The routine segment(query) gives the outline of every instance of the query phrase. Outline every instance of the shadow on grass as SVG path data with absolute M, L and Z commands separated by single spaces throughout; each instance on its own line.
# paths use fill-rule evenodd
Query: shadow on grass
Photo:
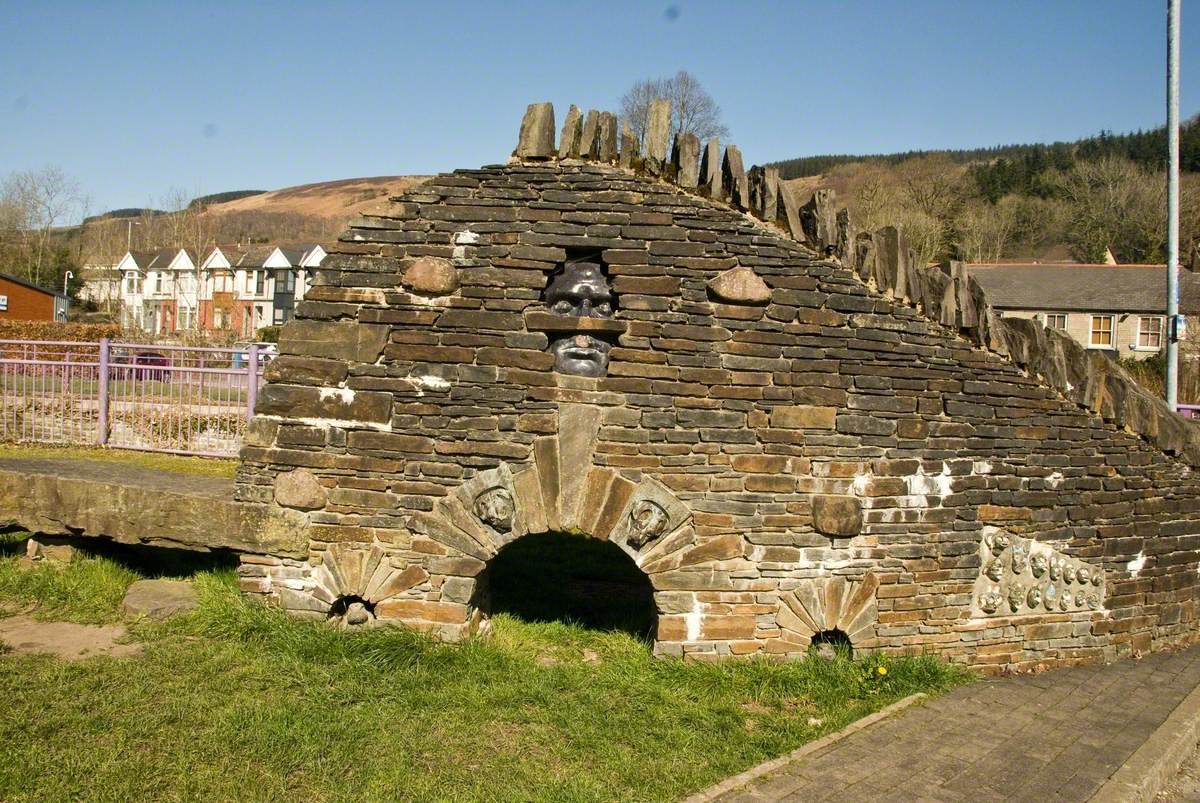
M 151 546 L 122 544 L 104 539 L 74 539 L 72 543 L 84 557 L 104 558 L 147 578 L 188 578 L 200 573 L 236 570 L 239 561 L 235 552 L 224 550 L 207 552 Z
M 26 549 L 25 543 L 29 536 L 29 533 L 20 529 L 0 529 L 0 558 L 4 558 L 16 556 L 24 553 Z
M 653 640 L 657 618 L 652 588 L 647 577 L 621 549 L 612 543 L 575 535 L 545 533 L 525 536 L 504 547 L 490 562 L 479 582 L 475 602 L 488 616 L 503 613 L 528 622 L 566 622 L 597 630 L 625 632 L 646 643 Z

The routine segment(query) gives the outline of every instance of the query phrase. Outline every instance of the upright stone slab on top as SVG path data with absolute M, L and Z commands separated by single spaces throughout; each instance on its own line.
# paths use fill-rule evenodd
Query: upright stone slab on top
M 572 104 L 569 109 L 563 124 L 558 151 L 559 158 L 578 158 L 580 154 L 580 144 L 582 136 L 582 117 L 580 109 L 576 105 Z
M 722 173 L 720 144 L 718 139 L 714 138 L 708 141 L 703 151 L 700 172 L 700 189 L 713 199 L 718 200 L 723 199 L 725 194 Z
M 696 188 L 699 184 L 700 141 L 697 136 L 689 132 L 682 132 L 676 135 L 675 141 L 672 151 L 672 161 L 676 168 L 676 182 L 680 187 L 689 188 Z
M 722 179 L 728 190 L 731 204 L 740 209 L 745 210 L 749 208 L 750 199 L 748 182 L 740 151 L 735 145 L 727 145 L 722 165 Z
M 639 143 L 630 126 L 628 120 L 623 119 L 621 123 L 620 146 L 619 164 L 621 168 L 631 169 L 637 167 L 641 162 Z
M 581 157 L 587 159 L 594 159 L 599 149 L 598 145 L 600 113 L 594 109 L 588 111 L 581 128 L 579 151 Z
M 599 116 L 595 159 L 604 162 L 615 162 L 618 156 L 617 143 L 617 119 L 611 112 L 602 112 Z
M 522 121 L 519 140 L 515 153 L 519 159 L 549 159 L 555 155 L 554 113 L 552 104 L 548 102 L 529 105 Z
M 778 185 L 777 221 L 794 240 L 804 243 L 808 241 L 800 216 L 800 208 L 795 198 L 794 191 L 781 180 Z
M 657 99 L 651 102 L 647 119 L 647 126 L 645 138 L 645 157 L 647 169 L 656 174 L 661 173 L 667 159 L 671 121 L 671 105 L 669 100 L 663 99 Z
M 808 240 L 824 250 L 831 246 L 836 246 L 838 239 L 836 196 L 832 189 L 818 189 L 813 195 L 800 209 L 800 219 Z

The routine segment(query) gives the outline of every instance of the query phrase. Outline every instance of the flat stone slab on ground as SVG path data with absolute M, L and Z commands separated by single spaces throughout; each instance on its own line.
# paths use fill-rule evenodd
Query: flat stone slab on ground
M 50 654 L 69 661 L 81 660 L 99 655 L 115 657 L 126 657 L 139 655 L 142 650 L 141 644 L 128 644 L 118 643 L 126 634 L 125 628 L 118 625 L 100 626 L 48 621 L 39 621 L 25 615 L 18 615 L 0 620 L 0 641 L 14 652 Z
M 190 582 L 174 580 L 142 580 L 131 584 L 122 603 L 122 610 L 127 614 L 160 620 L 195 609 L 198 603 L 195 591 Z

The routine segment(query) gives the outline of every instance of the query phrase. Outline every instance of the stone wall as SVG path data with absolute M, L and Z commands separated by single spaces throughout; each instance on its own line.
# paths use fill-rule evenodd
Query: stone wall
M 802 653 L 814 637 L 837 630 L 859 649 L 928 650 L 983 668 L 1094 659 L 1193 638 L 1200 549 L 1200 499 L 1190 463 L 1200 454 L 1195 429 L 1066 338 L 1029 322 L 999 320 L 963 273 L 917 269 L 896 229 L 859 236 L 823 195 L 800 208 L 769 170 L 742 171 L 739 152 L 680 138 L 671 155 L 653 124 L 644 158 L 611 118 L 572 110 L 556 150 L 552 110 L 531 106 L 513 162 L 438 176 L 356 223 L 340 240 L 284 335 L 242 454 L 238 496 L 303 512 L 310 522 L 308 559 L 258 558 L 242 567 L 244 590 L 267 595 L 298 614 L 357 623 L 394 620 L 458 639 L 479 623 L 476 579 L 499 549 L 527 532 L 570 531 L 607 539 L 623 548 L 651 579 L 659 615 L 656 652 L 697 656 Z M 602 264 L 617 309 L 610 317 L 561 318 L 543 296 L 550 278 L 580 258 Z M 558 372 L 551 346 L 564 331 L 610 342 L 605 376 Z

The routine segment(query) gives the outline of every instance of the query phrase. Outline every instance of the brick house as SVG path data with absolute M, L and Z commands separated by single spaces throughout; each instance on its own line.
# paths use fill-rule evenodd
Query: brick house
M 17 320 L 66 321 L 69 310 L 69 299 L 63 294 L 51 291 L 20 279 L 0 273 L 0 320 Z
M 1051 263 L 982 263 L 968 265 L 967 270 L 981 285 L 990 304 L 1005 317 L 1036 319 L 1049 327 L 1063 330 L 1086 349 L 1112 352 L 1115 356 L 1145 359 L 1157 354 L 1166 344 L 1165 313 L 1167 301 L 1167 279 L 1165 265 L 1130 265 Z M 1182 269 L 1180 277 L 1180 312 L 1190 317 L 1200 315 L 1200 275 Z

